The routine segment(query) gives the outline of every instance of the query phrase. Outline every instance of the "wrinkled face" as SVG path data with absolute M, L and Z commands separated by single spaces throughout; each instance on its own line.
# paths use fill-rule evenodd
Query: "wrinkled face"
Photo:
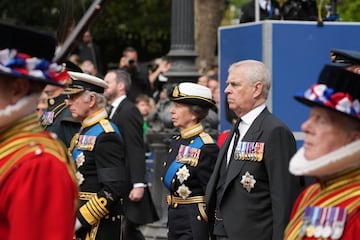
M 104 91 L 104 95 L 107 100 L 107 101 L 111 102 L 116 99 L 117 95 L 117 90 L 118 84 L 116 80 L 115 81 L 116 75 L 116 74 L 111 72 L 111 73 L 106 74 L 104 80 L 108 85 L 108 89 L 107 87 Z
M 304 146 L 304 153 L 307 160 L 312 160 L 331 152 L 353 141 L 352 137 L 348 131 L 344 130 L 344 122 L 340 120 L 342 117 L 337 114 L 323 108 L 319 107 L 313 107 L 311 111 L 308 119 L 302 124 L 301 128 L 305 133 Z
M 69 95 L 68 94 L 67 104 L 73 117 L 78 120 L 81 121 L 86 118 L 89 114 L 91 105 L 90 107 L 91 102 L 89 100 L 83 92 L 75 94 Z
M 241 117 L 252 109 L 256 101 L 255 97 L 257 96 L 258 92 L 256 85 L 260 83 L 250 84 L 246 79 L 243 73 L 237 68 L 232 70 L 229 74 L 226 83 L 227 85 L 224 92 L 227 96 L 227 100 L 229 105 L 229 108 L 234 111 L 237 115 Z
M 196 116 L 190 112 L 189 106 L 188 105 L 179 103 L 173 102 L 173 104 L 171 108 L 170 107 L 171 119 L 172 121 L 174 126 L 179 128 L 180 129 L 185 129 L 195 125 L 196 121 Z

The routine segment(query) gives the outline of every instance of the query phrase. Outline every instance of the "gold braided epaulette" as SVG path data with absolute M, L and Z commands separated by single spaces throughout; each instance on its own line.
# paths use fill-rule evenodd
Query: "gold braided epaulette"
M 108 119 L 102 119 L 100 122 L 101 125 L 105 132 L 106 133 L 115 132 L 115 131 L 110 122 Z
M 214 140 L 208 133 L 203 132 L 199 134 L 199 135 L 202 140 L 204 144 L 211 144 L 215 143 Z

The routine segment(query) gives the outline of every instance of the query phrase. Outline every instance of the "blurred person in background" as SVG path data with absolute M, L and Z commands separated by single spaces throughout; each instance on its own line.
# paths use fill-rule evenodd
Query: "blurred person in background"
M 81 63 L 87 60 L 89 60 L 93 63 L 99 74 L 103 74 L 103 64 L 102 60 L 101 51 L 99 47 L 93 40 L 91 32 L 88 30 L 83 33 L 83 35 L 81 41 L 77 44 L 73 52 L 73 54 L 77 56 L 78 63 L 82 64 Z
M 123 199 L 124 220 L 122 226 L 123 236 L 125 240 L 130 240 L 145 239 L 138 227 L 141 225 L 156 221 L 158 218 L 145 178 L 146 169 L 145 160 L 145 150 L 143 128 L 144 121 L 141 114 L 133 102 L 129 99 L 127 94 L 132 84 L 130 75 L 127 71 L 121 70 L 110 70 L 105 76 L 104 81 L 110 86 L 105 90 L 104 94 L 110 107 L 109 114 L 109 119 L 115 123 L 121 132 L 124 140 L 125 148 L 125 157 L 127 176 L 130 181 L 127 194 Z
M 151 91 L 152 92 L 148 74 L 148 66 L 144 63 L 140 63 L 138 57 L 138 53 L 136 49 L 132 47 L 125 48 L 119 61 L 118 69 L 125 71 L 129 73 L 131 77 L 131 85 L 129 91 L 127 92 L 127 96 L 134 104 L 136 97 L 140 94 L 145 94 L 152 97 Z
M 67 148 L 69 147 L 72 138 L 79 130 L 81 126 L 80 122 L 73 118 L 69 109 L 66 103 L 67 99 L 67 96 L 63 94 L 65 87 L 63 86 L 55 86 L 50 84 L 45 87 L 43 91 L 47 96 L 47 108 L 41 117 L 42 126 L 46 130 L 55 133 L 60 140 L 64 143 Z M 76 65 L 69 61 L 64 63 L 64 65 L 68 71 L 73 71 L 81 72 L 81 69 Z M 71 81 L 71 72 L 69 74 L 69 79 L 67 79 L 67 83 Z

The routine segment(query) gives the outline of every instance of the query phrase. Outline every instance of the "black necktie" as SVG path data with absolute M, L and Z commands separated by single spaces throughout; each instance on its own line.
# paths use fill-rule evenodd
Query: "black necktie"
M 107 105 L 106 108 L 107 114 L 108 112 L 108 114 L 109 119 L 113 108 L 113 105 Z
M 225 185 L 227 172 L 227 167 L 230 163 L 230 162 L 233 157 L 236 147 L 238 141 L 240 136 L 238 128 L 241 121 L 241 119 L 238 119 L 234 126 L 234 134 L 230 137 L 233 138 L 235 137 L 233 144 L 233 147 L 231 153 L 230 159 L 229 160 L 229 164 L 227 164 L 227 154 L 224 154 L 219 171 L 219 176 L 216 188 L 216 210 L 215 215 L 214 234 L 216 235 L 223 236 L 227 235 L 222 221 L 222 218 L 220 210 L 220 199 L 222 198 L 224 185 Z

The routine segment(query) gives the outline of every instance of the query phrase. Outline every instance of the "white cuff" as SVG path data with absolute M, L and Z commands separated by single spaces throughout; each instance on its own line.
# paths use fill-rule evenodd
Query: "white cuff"
M 145 188 L 146 186 L 146 184 L 142 183 L 135 183 L 134 185 L 133 183 L 133 188 L 141 187 Z

